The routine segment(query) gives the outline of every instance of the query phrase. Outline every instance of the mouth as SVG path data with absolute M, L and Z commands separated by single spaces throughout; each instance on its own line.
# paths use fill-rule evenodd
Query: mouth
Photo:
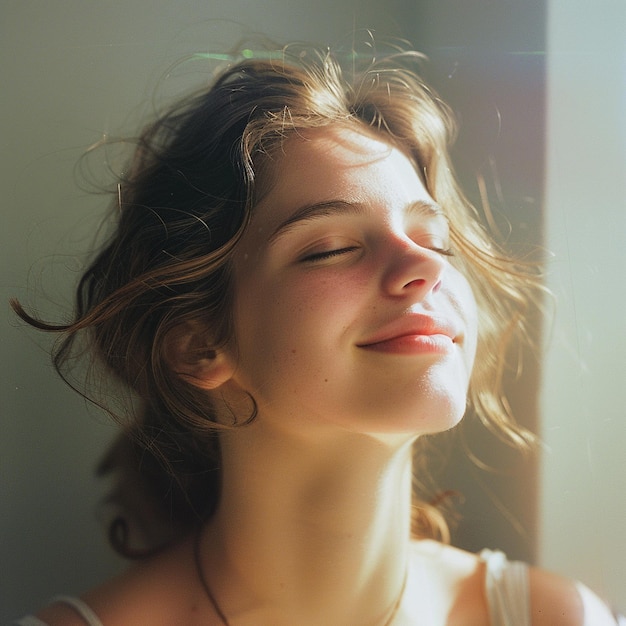
M 446 318 L 419 314 L 400 318 L 385 326 L 364 341 L 357 344 L 358 348 L 384 353 L 407 354 L 423 353 L 438 354 L 450 352 L 458 342 L 460 337 L 460 332 L 457 326 L 453 321 Z

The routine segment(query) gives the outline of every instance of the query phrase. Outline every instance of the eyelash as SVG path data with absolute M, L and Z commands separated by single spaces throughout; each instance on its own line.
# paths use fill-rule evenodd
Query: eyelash
M 304 262 L 312 262 L 324 260 L 328 259 L 356 250 L 358 246 L 347 246 L 349 247 L 340 248 L 318 253 L 314 253 L 306 256 L 300 261 Z
M 444 256 L 453 257 L 455 256 L 455 251 L 451 248 L 450 248 L 428 247 L 430 248 L 429 249 L 435 252 Z
M 329 259 L 356 250 L 358 246 L 350 246 L 348 247 L 340 248 L 318 253 L 308 255 L 302 259 L 302 262 L 314 262 Z M 451 257 L 455 256 L 455 251 L 451 248 L 428 247 L 429 249 L 441 255 Z

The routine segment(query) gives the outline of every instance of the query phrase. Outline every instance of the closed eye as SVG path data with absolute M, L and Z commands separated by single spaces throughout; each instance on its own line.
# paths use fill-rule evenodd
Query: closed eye
M 309 254 L 302 258 L 300 262 L 313 262 L 320 261 L 347 254 L 354 251 L 358 249 L 358 246 L 349 246 L 345 247 Z
M 455 256 L 455 251 L 451 248 L 446 248 L 431 246 L 427 247 L 433 251 L 444 256 L 448 256 L 451 257 Z
M 411 237 L 414 243 L 421 247 L 445 256 L 455 256 L 454 251 L 449 244 L 450 243 L 448 234 L 446 229 L 445 234 L 431 233 L 423 233 L 415 234 Z

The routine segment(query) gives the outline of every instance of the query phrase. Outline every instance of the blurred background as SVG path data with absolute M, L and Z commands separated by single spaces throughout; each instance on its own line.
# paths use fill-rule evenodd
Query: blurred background
M 0 6 L 1 199 L 0 348 L 0 623 L 39 607 L 56 593 L 80 593 L 124 565 L 108 549 L 97 511 L 104 488 L 93 476 L 94 465 L 114 433 L 108 421 L 57 380 L 47 358 L 49 339 L 21 326 L 9 312 L 7 299 L 14 295 L 45 317 L 61 320 L 71 307 L 71 291 L 109 199 L 94 192 L 107 166 L 104 152 L 79 172 L 76 165 L 87 148 L 103 138 L 132 134 L 157 103 L 206 80 L 207 67 L 198 61 L 171 66 L 195 53 L 222 53 L 248 34 L 260 33 L 281 42 L 304 40 L 332 46 L 373 39 L 405 38 L 430 58 L 423 73 L 457 112 L 462 128 L 454 153 L 457 170 L 469 196 L 479 205 L 487 198 L 495 222 L 514 249 L 545 249 L 547 281 L 555 296 L 550 319 L 536 321 L 536 336 L 546 347 L 541 358 L 529 353 L 523 374 L 507 383 L 517 418 L 542 436 L 539 454 L 526 459 L 489 437 L 469 421 L 464 430 L 469 447 L 494 470 L 485 473 L 469 463 L 460 441 L 450 441 L 437 484 L 464 494 L 456 503 L 462 519 L 453 531 L 453 542 L 469 549 L 495 548 L 583 581 L 626 612 L 626 470 L 623 463 L 626 435 L 626 251 L 626 2 L 617 0 L 445 0 L 264 0 L 250 6 L 243 0 L 88 0 L 4 0 Z

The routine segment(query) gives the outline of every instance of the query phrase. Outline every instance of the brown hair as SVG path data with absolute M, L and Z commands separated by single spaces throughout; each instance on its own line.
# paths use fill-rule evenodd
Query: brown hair
M 202 324 L 219 347 L 231 337 L 231 257 L 254 209 L 268 156 L 284 138 L 299 130 L 339 123 L 372 127 L 407 153 L 423 176 L 428 191 L 448 215 L 457 262 L 471 283 L 479 306 L 479 346 L 468 399 L 474 411 L 491 428 L 521 444 L 526 436 L 511 420 L 500 390 L 508 341 L 523 328 L 528 289 L 537 284 L 527 271 L 501 253 L 484 231 L 475 212 L 461 194 L 454 179 L 447 151 L 456 129 L 450 111 L 412 69 L 421 59 L 416 53 L 398 53 L 364 64 L 353 55 L 345 68 L 331 53 L 291 48 L 261 59 L 244 59 L 226 68 L 209 88 L 187 98 L 154 121 L 141 134 L 127 173 L 120 179 L 115 232 L 78 283 L 74 321 L 64 325 L 50 325 L 30 317 L 17 303 L 12 304 L 22 318 L 39 328 L 60 333 L 63 338 L 53 358 L 59 372 L 67 366 L 84 336 L 93 358 L 138 398 L 139 408 L 99 468 L 102 473 L 124 468 L 117 498 L 134 511 L 148 546 L 184 532 L 211 515 L 219 502 L 220 476 L 219 428 L 206 394 L 169 370 L 165 356 L 166 338 L 183 323 Z M 416 529 L 424 535 L 441 526 L 435 511 L 423 504 L 416 507 Z M 114 545 L 125 554 L 132 553 L 124 525 L 118 520 L 112 527 Z

